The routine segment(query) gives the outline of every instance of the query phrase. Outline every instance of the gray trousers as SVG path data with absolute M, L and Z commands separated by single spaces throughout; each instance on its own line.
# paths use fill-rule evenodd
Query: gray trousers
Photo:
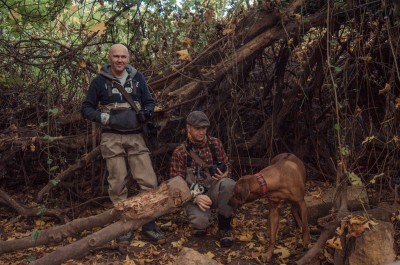
M 213 222 L 212 218 L 211 209 L 217 209 L 217 213 L 227 218 L 232 217 L 233 213 L 232 207 L 228 205 L 228 203 L 232 195 L 235 181 L 230 178 L 223 178 L 223 179 L 216 181 L 212 184 L 210 188 L 205 195 L 208 195 L 212 201 L 212 204 L 210 209 L 208 209 L 204 212 L 195 204 L 191 201 L 186 204 L 186 211 L 188 215 L 189 221 L 194 229 L 205 229 L 210 226 Z

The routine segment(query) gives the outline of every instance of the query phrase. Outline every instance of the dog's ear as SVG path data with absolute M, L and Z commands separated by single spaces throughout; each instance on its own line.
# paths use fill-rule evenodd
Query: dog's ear
M 250 188 L 247 180 L 243 179 L 241 181 L 239 180 L 240 181 L 240 185 L 238 185 L 240 188 L 238 193 L 239 197 L 238 199 L 239 199 L 241 205 L 245 203 L 250 194 Z

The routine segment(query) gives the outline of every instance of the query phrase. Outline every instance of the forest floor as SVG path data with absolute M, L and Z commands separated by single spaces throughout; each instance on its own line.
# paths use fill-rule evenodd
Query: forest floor
M 262 199 L 243 206 L 236 212 L 232 222 L 235 242 L 231 248 L 221 248 L 219 244 L 218 230 L 216 222 L 209 228 L 205 237 L 195 237 L 191 235 L 191 231 L 184 209 L 157 218 L 157 223 L 167 236 L 167 242 L 163 245 L 155 245 L 141 239 L 139 231 L 135 231 L 134 239 L 128 247 L 120 248 L 113 240 L 99 249 L 80 257 L 70 260 L 62 264 L 74 265 L 79 264 L 113 265 L 122 264 L 126 265 L 141 264 L 172 264 L 183 247 L 191 248 L 216 260 L 223 264 L 235 264 L 239 265 L 248 264 L 266 264 L 263 259 L 263 254 L 268 246 L 269 242 L 267 235 L 267 221 L 268 211 L 267 202 Z M 276 245 L 272 264 L 292 264 L 304 255 L 306 251 L 301 244 L 301 234 L 293 219 L 288 204 L 280 209 L 280 223 Z M 59 224 L 52 218 L 43 217 L 33 218 L 15 218 L 15 211 L 7 207 L 0 206 L 0 224 L 2 240 L 9 240 L 29 236 L 33 231 L 46 229 Z M 64 240 L 61 244 L 52 246 L 42 246 L 0 255 L 0 264 L 5 265 L 27 264 L 31 261 L 41 257 L 61 246 L 66 245 L 91 233 L 91 231 L 86 231 L 77 237 Z M 110 206 L 109 201 L 103 205 L 93 206 L 80 213 L 77 217 L 85 217 L 103 212 Z M 334 249 L 326 248 L 319 257 L 319 261 L 314 264 L 332 264 Z M 31 191 L 27 194 L 21 193 L 20 197 L 15 199 L 21 202 L 27 202 L 34 197 L 35 192 Z M 316 241 L 321 231 L 316 226 L 310 225 L 312 244 Z M 309 193 L 317 187 L 306 187 Z M 27 205 L 32 207 L 36 205 L 32 203 Z

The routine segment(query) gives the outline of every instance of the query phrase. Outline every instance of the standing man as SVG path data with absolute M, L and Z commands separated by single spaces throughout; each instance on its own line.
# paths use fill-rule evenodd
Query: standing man
M 210 125 L 210 121 L 203 111 L 193 111 L 188 116 L 186 120 L 187 138 L 184 143 L 180 145 L 174 150 L 171 161 L 170 170 L 170 178 L 179 176 L 185 179 L 191 191 L 193 200 L 186 204 L 186 211 L 195 236 L 202 236 L 206 235 L 206 229 L 213 223 L 212 218 L 211 209 L 216 209 L 218 212 L 218 223 L 220 234 L 220 243 L 222 247 L 230 247 L 233 243 L 233 239 L 231 231 L 231 220 L 233 213 L 232 207 L 228 205 L 229 198 L 231 198 L 235 181 L 230 178 L 231 172 L 226 153 L 220 140 L 216 138 L 207 136 L 207 130 Z
M 103 65 L 100 73 L 93 79 L 87 92 L 86 98 L 82 105 L 81 112 L 84 118 L 102 124 L 102 134 L 100 146 L 102 155 L 106 162 L 108 172 L 109 196 L 114 205 L 121 200 L 126 199 L 128 194 L 127 183 L 128 169 L 127 164 L 132 175 L 142 190 L 153 189 L 157 187 L 157 178 L 150 159 L 149 150 L 144 141 L 141 128 L 138 124 L 137 117 L 143 125 L 152 116 L 155 103 L 148 89 L 144 76 L 129 64 L 129 51 L 123 44 L 115 44 L 110 48 L 108 56 L 109 64 Z M 163 244 L 166 240 L 161 230 L 156 225 L 154 220 L 142 226 L 142 236 L 154 243 Z M 140 111 L 138 115 L 117 87 L 118 85 L 126 91 Z M 132 232 L 117 238 L 118 243 L 129 243 L 132 239 Z

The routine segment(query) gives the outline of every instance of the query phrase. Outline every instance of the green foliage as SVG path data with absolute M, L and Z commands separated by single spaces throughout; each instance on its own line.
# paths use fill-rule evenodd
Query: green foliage
M 36 208 L 38 208 L 38 212 L 37 215 L 43 215 L 47 210 L 47 209 L 45 205 L 40 205 Z
M 353 172 L 346 172 L 346 174 L 352 186 L 353 185 L 362 185 L 362 181 L 360 177 L 356 174 Z
M 34 242 L 38 241 L 36 240 L 39 239 L 40 235 L 40 231 L 36 230 L 34 230 L 33 232 L 32 230 L 31 237 L 32 241 Z
M 36 257 L 32 255 L 30 255 L 24 259 L 27 260 L 25 261 L 31 262 L 37 259 L 36 258 Z
M 60 182 L 60 180 L 58 179 L 51 179 L 50 182 L 53 186 L 57 186 Z

